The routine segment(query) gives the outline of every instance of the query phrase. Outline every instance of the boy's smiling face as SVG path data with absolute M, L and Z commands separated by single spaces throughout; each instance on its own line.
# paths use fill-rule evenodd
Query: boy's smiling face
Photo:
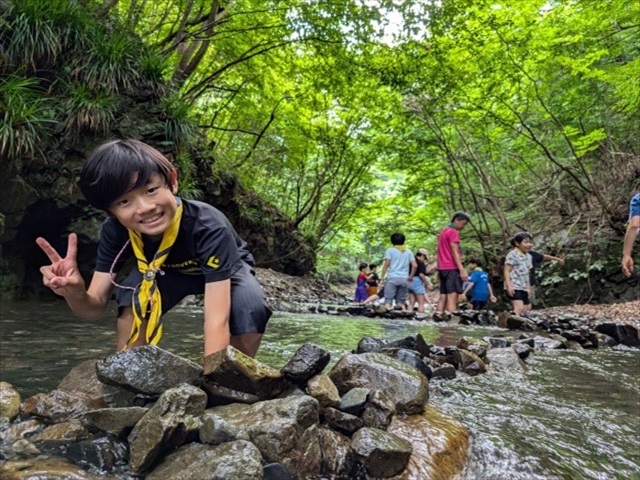
M 173 178 L 172 185 L 167 185 L 163 177 L 159 174 L 154 174 L 147 185 L 131 190 L 117 198 L 110 206 L 109 211 L 122 225 L 129 229 L 150 237 L 160 239 L 171 223 L 177 210 L 176 200 L 174 194 L 177 190 L 177 178 Z

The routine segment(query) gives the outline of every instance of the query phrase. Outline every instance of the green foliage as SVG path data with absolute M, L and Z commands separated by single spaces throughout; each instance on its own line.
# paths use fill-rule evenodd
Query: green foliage
M 64 118 L 63 122 L 65 134 L 73 138 L 77 138 L 83 133 L 88 133 L 98 135 L 104 135 L 109 132 L 115 119 L 115 112 L 116 108 L 114 98 L 108 94 L 93 91 L 88 87 L 79 83 L 75 83 L 68 86 L 67 93 L 62 104 L 62 110 L 64 113 Z
M 37 152 L 46 139 L 48 124 L 52 121 L 51 108 L 46 99 L 42 97 L 37 79 L 32 77 L 27 78 L 11 75 L 0 79 L 0 110 L 1 114 L 0 123 L 0 157 L 9 159 L 9 165 L 14 167 L 19 157 L 33 155 Z

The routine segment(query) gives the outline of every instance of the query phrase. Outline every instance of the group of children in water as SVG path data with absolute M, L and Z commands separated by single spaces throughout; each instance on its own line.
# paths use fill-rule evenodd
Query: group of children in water
M 427 266 L 427 251 L 419 248 L 414 257 L 404 246 L 404 235 L 397 233 L 391 236 L 392 248 L 386 250 L 382 278 L 377 275 L 377 264 L 360 263 L 354 302 L 364 305 L 383 299 L 386 308 L 415 309 L 422 312 L 433 307 L 428 292 L 434 288 L 428 275 L 438 272 L 439 295 L 434 314 L 435 320 L 447 320 L 462 300 L 468 309 L 483 310 L 489 302 L 495 303 L 497 299 L 494 293 L 488 273 L 483 270 L 483 262 L 476 258 L 469 259 L 466 269 L 462 263 L 459 232 L 469 221 L 469 216 L 463 212 L 457 212 L 452 218 L 451 222 L 438 236 L 437 261 L 430 270 Z M 532 251 L 533 237 L 527 232 L 520 232 L 511 239 L 512 250 L 504 258 L 504 289 L 515 314 L 519 315 L 531 309 L 535 280 L 535 268 L 545 260 L 552 260 L 564 264 L 564 259 Z M 392 292 L 387 291 L 385 282 L 393 285 Z

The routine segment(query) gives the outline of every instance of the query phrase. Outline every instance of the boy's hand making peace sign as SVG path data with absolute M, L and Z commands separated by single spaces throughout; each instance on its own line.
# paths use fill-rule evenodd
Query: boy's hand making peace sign
M 51 261 L 51 265 L 46 265 L 40 268 L 43 278 L 44 285 L 52 289 L 53 292 L 63 297 L 83 295 L 86 290 L 84 281 L 78 270 L 77 263 L 77 235 L 73 233 L 68 236 L 68 245 L 66 257 L 62 258 L 54 248 L 42 237 L 37 238 L 36 242 Z

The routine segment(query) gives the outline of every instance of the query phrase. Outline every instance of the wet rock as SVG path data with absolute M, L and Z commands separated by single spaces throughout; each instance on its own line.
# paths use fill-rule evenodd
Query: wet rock
M 526 343 L 514 343 L 511 347 L 514 351 L 519 357 L 520 359 L 525 360 L 533 350 L 533 348 Z
M 639 347 L 640 343 L 637 329 L 631 325 L 608 322 L 597 324 L 595 330 L 600 333 L 606 334 L 613 338 L 619 343 L 631 347 Z
M 69 421 L 48 426 L 42 431 L 30 437 L 30 441 L 37 444 L 39 442 L 44 442 L 50 445 L 61 444 L 67 444 L 86 439 L 90 436 L 89 431 L 78 421 Z
M 497 348 L 492 349 L 487 352 L 487 358 L 489 361 L 489 368 L 494 371 L 513 373 L 521 373 L 528 370 L 527 366 L 516 352 L 513 347 Z
M 431 379 L 435 380 L 436 379 L 451 380 L 456 378 L 456 370 L 454 366 L 448 363 L 444 363 L 434 369 Z
M 142 418 L 133 429 L 128 438 L 130 449 L 130 459 L 129 464 L 132 471 L 136 473 L 143 473 L 149 470 L 163 454 L 175 448 L 192 439 L 201 425 L 198 419 L 204 412 L 207 400 L 206 395 L 203 391 L 191 385 L 185 384 L 178 387 L 169 389 L 162 394 L 157 402 Z
M 342 396 L 339 408 L 340 411 L 354 415 L 359 415 L 364 408 L 370 391 L 368 388 L 357 387 L 350 390 Z
M 126 464 L 127 458 L 127 447 L 125 441 L 109 436 L 92 439 L 72 444 L 65 450 L 65 456 L 79 466 L 95 473 L 112 472 L 118 468 Z
M 103 480 L 105 477 L 93 475 L 83 470 L 65 459 L 56 457 L 51 457 L 39 458 L 41 457 L 24 460 L 14 461 L 8 461 L 0 465 L 0 478 L 8 480 L 38 480 L 42 479 L 79 480 Z
M 415 349 L 418 353 L 424 357 L 425 357 L 429 356 L 430 352 L 430 346 L 426 341 L 422 335 L 422 334 L 418 333 L 415 338 L 416 338 L 416 345 Z
M 145 479 L 150 480 L 224 480 L 228 479 L 239 480 L 262 480 L 263 476 L 262 458 L 259 451 L 252 443 L 242 440 L 238 440 L 216 446 L 205 445 L 194 443 L 184 446 L 175 452 L 167 456 Z
M 358 343 L 355 353 L 359 354 L 364 353 L 378 352 L 386 346 L 386 342 L 380 339 L 372 337 L 363 337 Z
M 379 353 L 365 353 L 359 355 L 353 354 L 344 356 L 333 368 L 329 375 L 341 393 L 345 393 L 355 387 L 363 387 L 372 390 L 383 390 L 395 403 L 396 408 L 399 413 L 413 413 L 421 411 L 428 400 L 428 379 L 415 369 L 395 359 Z
M 386 430 L 390 424 L 396 412 L 395 406 L 392 400 L 387 397 L 385 393 L 379 390 L 375 390 L 370 393 L 364 409 L 360 416 L 364 424 L 364 426 Z
M 32 396 L 25 401 L 22 407 L 22 413 L 26 416 L 36 416 L 52 423 L 57 423 L 72 419 L 81 417 L 86 411 L 106 407 L 105 401 L 93 399 L 83 394 L 71 392 L 67 393 L 59 390 L 55 390 L 46 394 L 43 393 Z
M 309 396 L 291 396 L 284 398 L 259 402 L 251 405 L 235 404 L 214 407 L 206 410 L 227 420 L 248 433 L 251 442 L 256 445 L 266 462 L 281 463 L 294 472 L 301 478 L 317 476 L 320 472 L 322 459 L 318 435 L 319 407 L 318 401 Z
M 339 479 L 354 479 L 363 477 L 358 475 L 361 466 L 354 451 L 351 447 L 349 439 L 343 435 L 328 428 L 324 427 L 319 427 L 319 436 L 322 453 L 322 471 L 323 477 Z M 283 480 L 280 478 L 274 478 L 274 480 Z
M 429 378 L 431 372 L 417 351 L 405 349 L 398 349 L 392 352 L 390 355 L 408 365 L 410 365 L 415 368 L 428 378 Z M 385 350 L 384 353 L 388 353 Z
M 129 349 L 113 354 L 98 362 L 96 366 L 98 379 L 104 383 L 147 395 L 155 395 L 184 383 L 195 385 L 201 385 L 202 367 L 188 360 L 152 345 L 146 345 Z
M 417 335 L 411 335 L 395 341 L 390 342 L 385 346 L 388 348 L 396 348 L 401 349 L 416 350 L 418 341 L 417 339 Z
M 471 352 L 464 350 L 458 350 L 460 358 L 460 370 L 469 375 L 474 376 L 478 375 L 482 373 L 486 372 L 486 367 L 483 361 L 475 354 Z
M 330 355 L 328 351 L 316 345 L 310 343 L 306 343 L 299 348 L 293 356 L 281 370 L 281 371 L 288 380 L 298 384 L 304 384 L 312 377 L 322 372 L 330 360 Z
M 322 415 L 324 421 L 328 426 L 337 431 L 350 436 L 359 429 L 363 427 L 363 420 L 356 416 L 330 407 L 323 410 Z
M 535 344 L 535 348 L 538 349 L 544 348 L 547 349 L 558 349 L 567 348 L 563 341 L 553 340 L 555 339 L 539 336 L 533 337 Z
M 483 340 L 487 342 L 490 348 L 502 348 L 509 347 L 511 343 L 506 338 L 502 337 L 484 337 Z
M 217 445 L 236 440 L 250 440 L 247 432 L 220 416 L 212 412 L 207 412 L 201 417 L 202 425 L 199 432 L 199 437 L 201 442 L 213 445 Z
M 8 445 L 13 444 L 16 440 L 30 436 L 42 429 L 44 425 L 39 419 L 32 418 L 25 421 L 9 424 L 0 430 L 0 440 L 3 444 Z
M 507 318 L 507 328 L 513 330 L 534 331 L 537 327 L 535 322 L 529 319 L 515 315 L 509 315 Z
M 282 373 L 248 356 L 231 346 L 227 348 L 208 356 L 204 360 L 204 372 L 205 380 L 203 387 L 209 394 L 209 405 L 222 403 L 226 400 L 236 402 L 249 403 L 274 398 L 281 394 L 289 385 Z
M 296 475 L 284 465 L 279 463 L 269 463 L 264 466 L 263 471 L 263 475 L 262 480 L 296 480 Z
M 416 480 L 421 479 L 440 480 L 462 478 L 462 473 L 469 460 L 469 443 L 470 435 L 468 429 L 459 421 L 445 414 L 431 405 L 427 405 L 423 413 L 419 415 L 412 415 L 405 418 L 397 416 L 393 419 L 388 431 L 410 442 L 413 449 L 407 467 L 393 480 Z
M 395 435 L 378 429 L 365 427 L 357 431 L 352 438 L 351 446 L 365 467 L 368 474 L 377 478 L 390 478 L 402 472 L 407 465 L 412 452 L 412 445 L 407 441 Z
M 126 407 L 124 408 L 110 408 L 94 410 L 86 412 L 82 417 L 82 421 L 87 425 L 111 434 L 118 435 L 126 433 L 147 413 L 148 409 L 141 407 Z
M 597 339 L 599 344 L 608 346 L 609 347 L 613 347 L 619 343 L 612 337 L 608 335 L 601 333 L 597 333 L 596 336 Z
M 19 414 L 21 399 L 20 395 L 9 382 L 0 382 L 0 418 L 4 417 L 9 419 L 11 421 Z
M 62 380 L 58 385 L 57 389 L 66 392 L 80 392 L 95 400 L 103 400 L 110 407 L 126 407 L 134 405 L 136 397 L 136 393 L 117 386 L 109 385 L 102 382 L 98 379 L 96 368 L 98 360 L 87 360 L 74 367 Z
M 307 391 L 310 396 L 316 398 L 322 408 L 331 407 L 338 407 L 342 401 L 337 388 L 331 379 L 328 375 L 316 375 L 307 382 Z

